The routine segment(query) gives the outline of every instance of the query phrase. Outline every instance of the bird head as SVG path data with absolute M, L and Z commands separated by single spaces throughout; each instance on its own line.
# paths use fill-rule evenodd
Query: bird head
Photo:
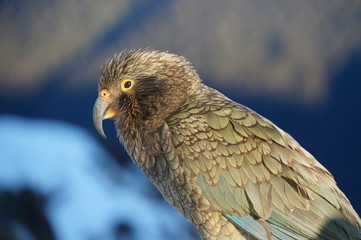
M 184 58 L 171 53 L 154 51 L 146 49 L 138 50 L 124 51 L 107 60 L 102 69 L 99 81 L 99 94 L 93 109 L 93 118 L 95 126 L 99 133 L 104 137 L 105 136 L 102 126 L 103 119 L 114 118 L 119 129 L 130 127 L 156 128 L 173 112 L 183 105 L 187 100 L 196 90 L 200 83 L 199 77 L 189 62 Z

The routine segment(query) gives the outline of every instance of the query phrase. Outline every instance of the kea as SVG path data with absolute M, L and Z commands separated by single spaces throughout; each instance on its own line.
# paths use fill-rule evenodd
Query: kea
M 103 119 L 113 118 L 118 137 L 131 158 L 154 184 L 167 201 L 195 226 L 204 240 L 275 239 L 295 239 L 300 240 L 315 239 L 339 240 L 344 239 L 361 239 L 361 220 L 344 194 L 337 186 L 332 174 L 323 166 L 293 138 L 269 120 L 202 83 L 200 77 L 189 62 L 183 57 L 174 54 L 147 49 L 124 51 L 107 60 L 102 69 L 99 81 L 99 94 L 93 109 L 93 118 L 95 126 L 99 133 L 105 137 L 102 125 Z

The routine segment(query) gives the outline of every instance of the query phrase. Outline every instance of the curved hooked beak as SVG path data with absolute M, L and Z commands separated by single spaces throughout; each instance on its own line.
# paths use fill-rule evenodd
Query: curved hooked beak
M 116 114 L 114 110 L 113 110 L 109 107 L 111 103 L 112 99 L 110 98 L 104 98 L 98 97 L 94 105 L 93 112 L 93 119 L 94 125 L 99 134 L 105 138 L 106 138 L 106 136 L 103 130 L 103 128 L 102 123 L 103 119 L 113 118 Z

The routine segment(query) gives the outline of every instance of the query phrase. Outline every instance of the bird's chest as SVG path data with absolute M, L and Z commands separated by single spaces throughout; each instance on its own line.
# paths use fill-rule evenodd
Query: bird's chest
M 188 219 L 192 222 L 196 222 L 193 215 L 201 208 L 200 205 L 203 204 L 203 197 L 201 194 L 201 190 L 196 181 L 195 177 L 191 175 L 188 169 L 184 168 L 181 160 L 178 155 L 168 152 L 162 156 L 158 156 L 155 162 L 154 169 L 151 173 L 155 174 L 150 177 L 166 200 Z
M 189 212 L 196 208 L 199 201 L 200 190 L 195 178 L 191 176 L 189 169 L 183 167 L 183 160 L 180 158 L 179 153 L 175 147 L 172 138 L 172 134 L 165 125 L 161 130 L 151 135 L 145 136 L 138 138 L 132 138 L 132 140 L 137 139 L 141 139 L 141 140 L 129 142 L 129 144 L 125 146 L 132 159 L 141 169 L 150 180 L 154 183 L 165 199 L 179 211 L 189 219 Z

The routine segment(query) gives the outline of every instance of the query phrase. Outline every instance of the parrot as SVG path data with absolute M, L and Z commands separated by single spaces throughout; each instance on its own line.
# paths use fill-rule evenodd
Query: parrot
M 332 174 L 292 137 L 269 120 L 252 110 L 232 100 L 216 90 L 204 84 L 191 63 L 184 57 L 171 53 L 147 49 L 124 50 L 107 59 L 101 70 L 98 85 L 98 95 L 93 108 L 93 119 L 95 127 L 99 134 L 106 138 L 102 124 L 104 119 L 113 119 L 119 140 L 132 160 L 144 173 L 156 187 L 165 199 L 195 227 L 203 240 L 230 240 L 253 239 L 268 240 L 275 239 L 296 240 L 319 239 L 335 240 L 348 239 L 361 239 L 361 223 L 360 218 L 345 195 L 338 187 Z

